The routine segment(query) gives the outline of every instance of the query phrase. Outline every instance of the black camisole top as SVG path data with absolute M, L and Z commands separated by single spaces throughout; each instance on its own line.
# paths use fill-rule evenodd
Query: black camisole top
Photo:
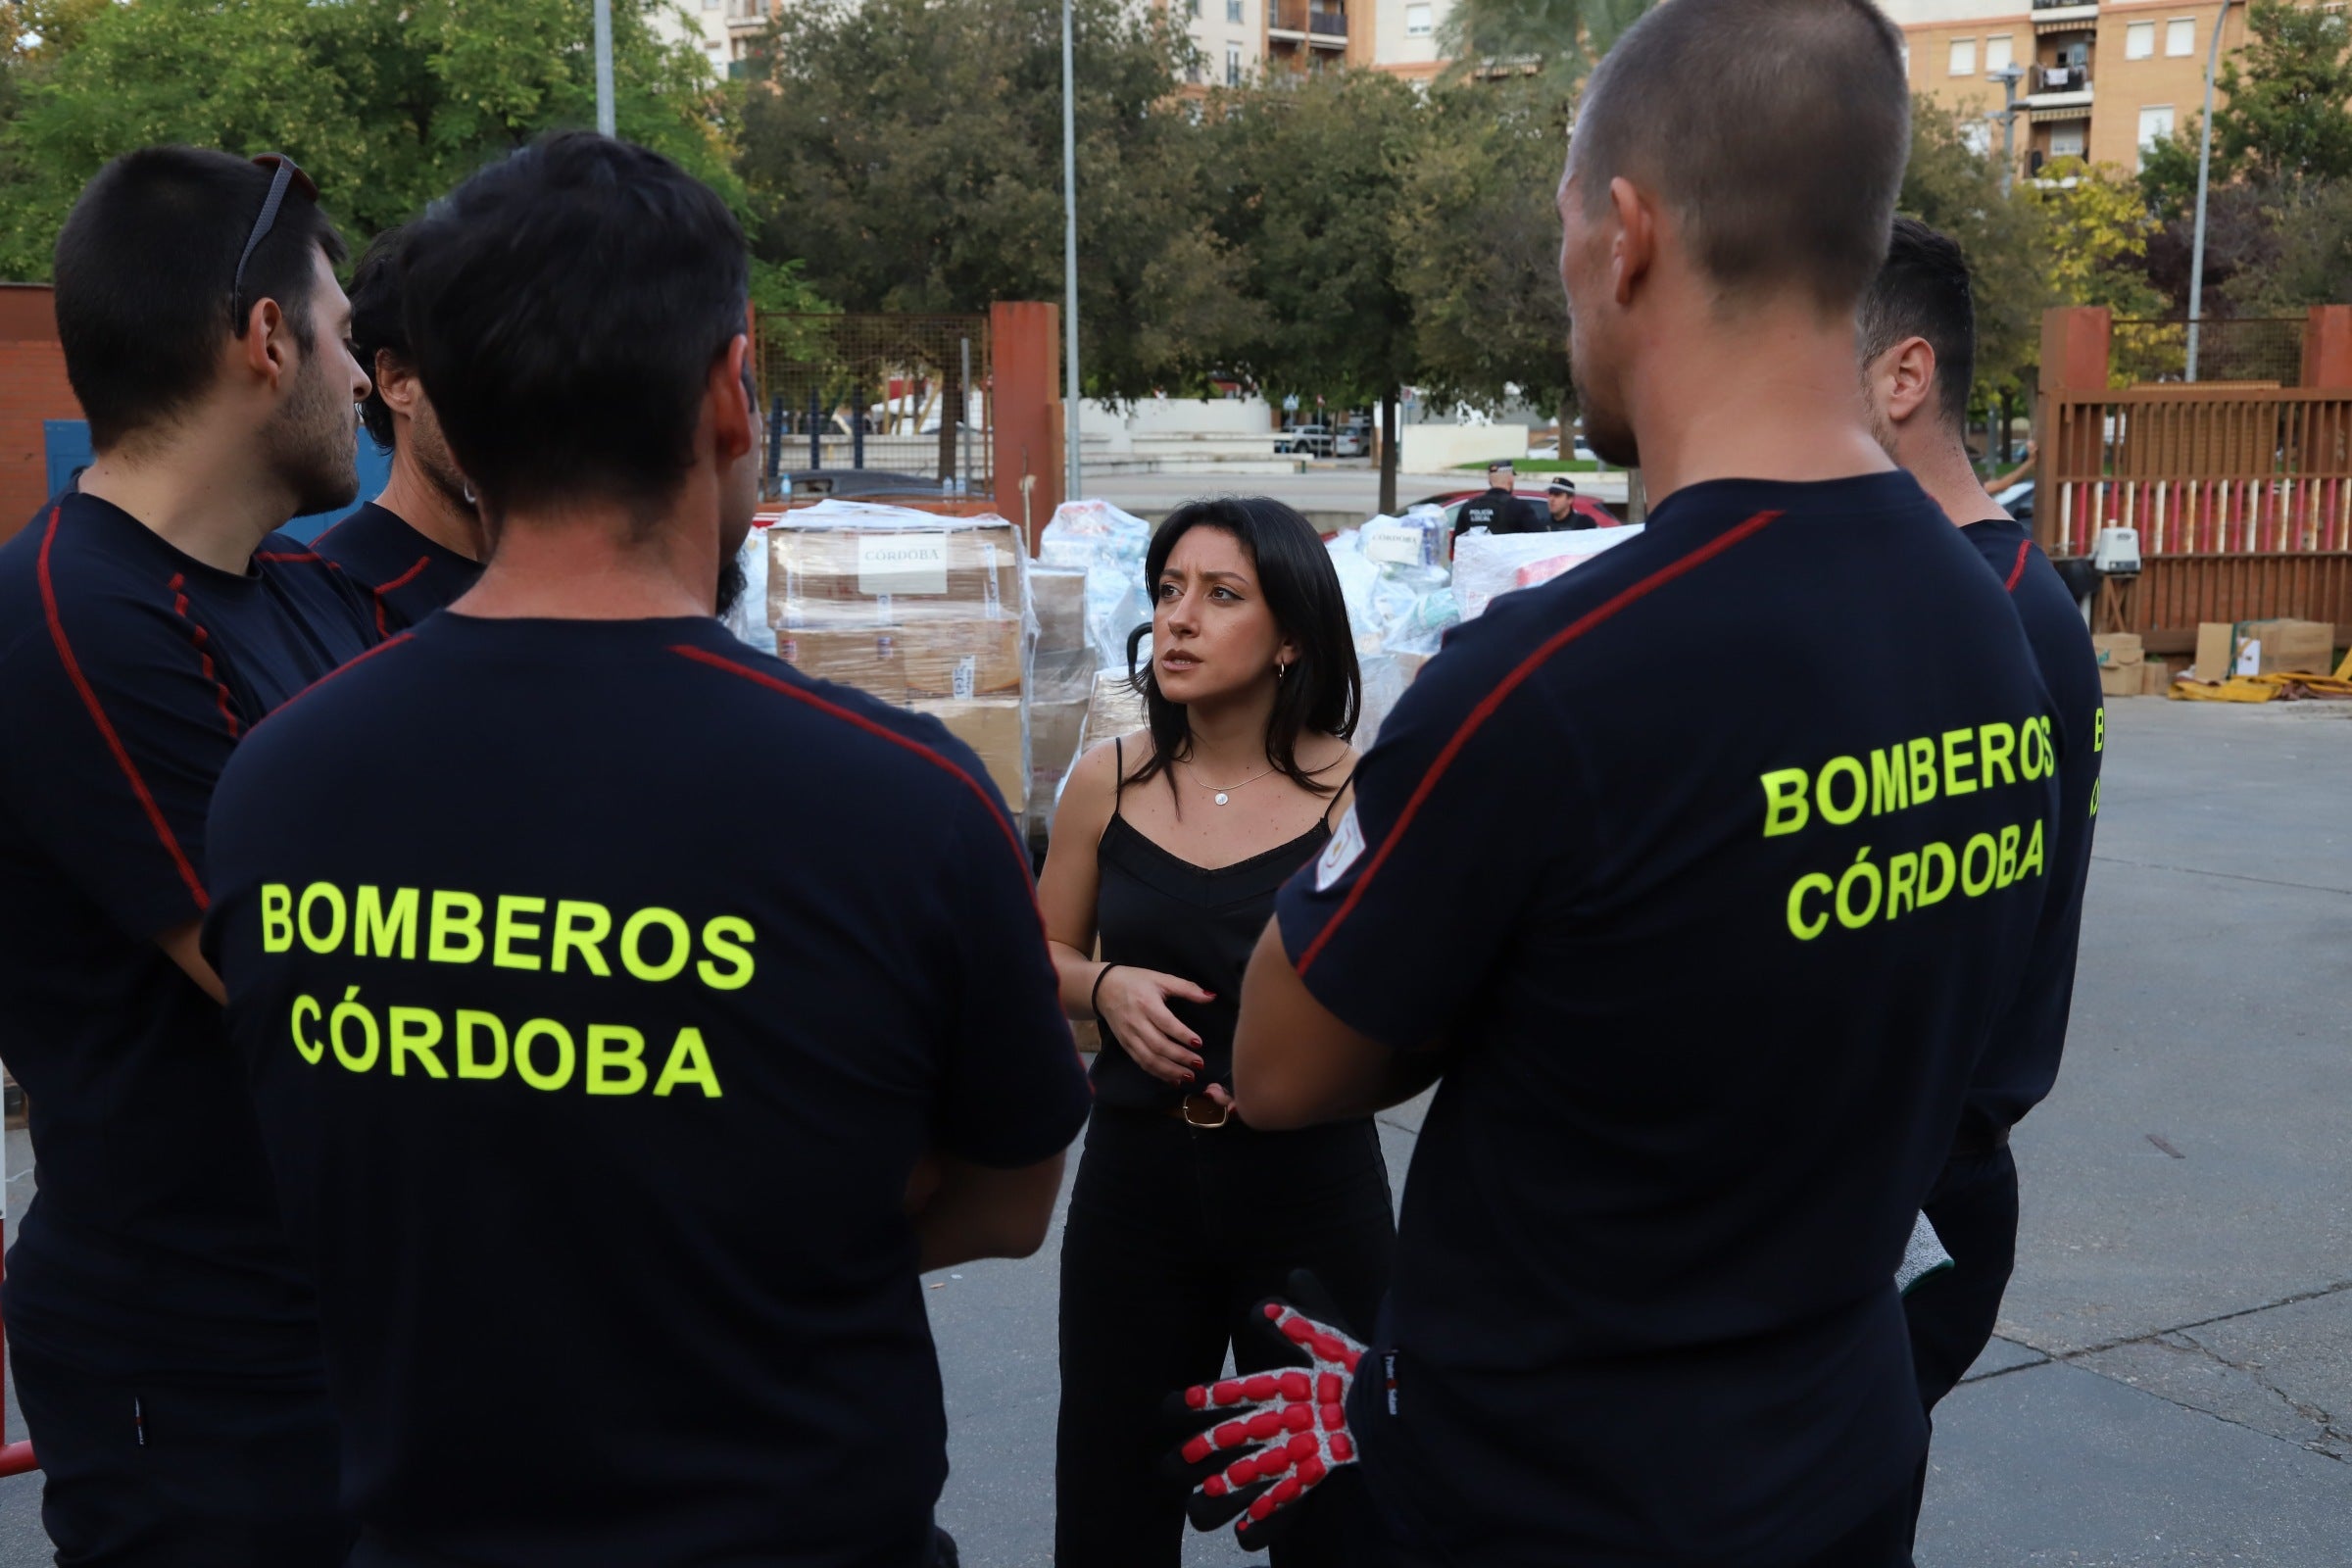
M 1170 998 L 1169 1010 L 1200 1037 L 1204 1070 L 1193 1085 L 1181 1088 L 1151 1077 L 1115 1040 L 1107 1024 L 1091 1075 L 1099 1103 L 1127 1109 L 1165 1110 L 1213 1082 L 1232 1088 L 1232 1051 L 1242 981 L 1249 958 L 1274 910 L 1276 894 L 1284 882 L 1318 854 L 1331 835 L 1327 820 L 1319 821 L 1304 834 L 1232 865 L 1203 869 L 1152 842 L 1127 820 L 1115 806 L 1098 846 L 1099 883 L 1097 921 L 1102 960 L 1166 973 L 1192 981 L 1216 996 L 1207 1004 Z M 1116 753 L 1118 793 L 1122 800 L 1126 778 L 1121 745 Z

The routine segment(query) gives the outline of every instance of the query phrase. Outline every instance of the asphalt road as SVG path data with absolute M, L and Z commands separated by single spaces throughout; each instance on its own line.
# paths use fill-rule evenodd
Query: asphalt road
M 2102 808 L 2069 1057 L 2055 1096 L 2016 1132 L 2025 1206 L 2018 1266 L 1993 1348 L 1939 1412 L 1918 1557 L 1921 1568 L 2340 1567 L 2352 1559 L 2352 994 L 2345 958 L 2352 933 L 2352 705 L 2203 706 L 2145 699 L 2112 703 Z M 1032 1568 L 1050 1561 L 1056 1284 L 1052 1245 L 1034 1261 L 975 1264 L 932 1278 L 928 1295 L 949 1393 L 954 1472 L 940 1509 L 971 1568 Z M 0 1568 L 46 1562 L 31 1478 L 0 1482 Z M 1419 1110 L 1409 1105 L 1384 1118 L 1383 1138 L 1400 1179 L 1410 1158 Z M 1186 1568 L 1250 1561 L 1219 1536 L 1187 1542 Z M 20 1133 L 9 1138 L 11 1194 L 24 1196 L 26 1152 Z

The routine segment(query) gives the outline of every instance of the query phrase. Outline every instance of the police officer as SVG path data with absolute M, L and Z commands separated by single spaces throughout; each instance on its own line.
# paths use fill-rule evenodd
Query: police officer
M 1584 531 L 1597 526 L 1592 517 L 1579 506 L 1577 489 L 1573 481 L 1563 475 L 1552 479 L 1546 489 L 1544 504 L 1546 518 L 1545 531 Z
M 277 528 L 294 514 L 349 504 L 357 487 L 351 405 L 368 383 L 345 346 L 349 310 L 331 270 L 344 252 L 309 179 L 288 159 L 155 146 L 117 158 L 83 188 L 57 240 L 55 305 L 67 372 L 89 424 L 96 461 L 0 552 L 0 1005 L 9 1066 L 27 1092 L 40 1187 L 8 1258 L 5 1308 L 16 1386 L 44 1474 L 42 1522 L 62 1563 L 330 1568 L 348 1548 L 312 1289 L 284 1238 L 275 1195 L 221 1020 L 220 979 L 198 951 L 198 922 L 208 906 L 206 807 L 231 752 L 273 709 L 374 640 L 366 607 L 333 572 Z
M 1453 533 L 1456 537 L 1472 528 L 1483 527 L 1495 534 L 1529 531 L 1525 505 L 1514 495 L 1515 466 L 1510 460 L 1501 460 L 1488 465 L 1489 489 L 1461 504 L 1456 515 Z
M 316 1263 L 361 1565 L 753 1562 L 912 1568 L 938 1560 L 931 1513 L 946 1473 L 943 1398 L 916 1271 L 1039 1247 L 1089 1093 L 1060 1008 L 1021 837 L 977 758 L 936 722 L 811 680 L 730 638 L 711 613 L 757 501 L 756 410 L 745 379 L 746 243 L 722 201 L 661 156 L 577 132 L 539 143 L 478 172 L 422 220 L 406 255 L 407 320 L 424 388 L 501 543 L 472 593 L 320 685 L 246 743 L 212 814 L 218 899 L 207 929 L 296 1242 Z
M 385 635 L 406 628 L 462 595 L 479 576 L 486 544 L 481 523 L 416 371 L 405 321 L 399 252 L 407 230 L 396 228 L 377 235 L 355 270 L 351 292 L 353 347 L 370 372 L 372 385 L 359 412 L 368 434 L 393 461 L 385 490 L 320 535 L 313 547 L 369 594 L 379 630 Z
M 1355 1471 L 1390 1552 L 1402 1562 L 1899 1564 L 1926 1437 L 1893 1273 L 1948 1148 L 1971 1067 L 2026 966 L 2051 878 L 2059 735 L 2009 598 L 1939 511 L 1874 442 L 1855 394 L 1855 307 L 1881 265 L 1909 135 L 1901 36 L 1867 0 L 1676 0 L 1629 27 L 1590 78 L 1559 197 L 1578 399 L 1594 451 L 1644 475 L 1658 501 L 1643 534 L 1463 625 L 1398 705 L 1358 774 L 1356 802 L 1318 861 L 1287 886 L 1248 974 L 1235 1051 L 1237 1104 L 1252 1125 L 1282 1129 L 1365 1111 L 1439 1081 L 1403 1202 L 1395 1287 L 1360 1357 L 1336 1335 L 1300 1329 L 1352 1430 L 1314 1469 Z M 1629 667 L 1761 655 L 1777 675 L 1768 692 L 1689 719 L 1623 677 Z
M 2059 1066 L 2069 1018 L 2103 749 L 2103 698 L 2088 631 L 2068 589 L 2028 529 L 1987 498 L 1970 464 L 1963 437 L 1975 350 L 1972 280 L 1965 257 L 1956 242 L 1910 218 L 1897 218 L 1886 261 L 1864 302 L 1859 345 L 1875 431 L 1886 450 L 1921 483 L 2002 584 L 2018 613 L 2069 741 L 2061 776 L 2062 809 L 2054 843 L 2050 890 L 2027 981 L 1992 1036 L 1970 1083 L 1959 1130 L 1925 1210 L 1955 1265 L 1925 1280 L 1903 1298 L 1922 1405 L 1930 1411 L 1952 1389 L 1988 1343 L 2014 1260 L 2019 1205 L 2017 1170 L 2008 1146 L 2011 1126 L 2050 1093 Z

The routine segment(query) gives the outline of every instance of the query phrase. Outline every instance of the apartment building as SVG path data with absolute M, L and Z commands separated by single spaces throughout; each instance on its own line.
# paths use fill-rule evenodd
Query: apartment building
M 2048 161 L 2070 155 L 2136 171 L 2144 147 L 2192 122 L 2202 111 L 2204 71 L 2221 0 L 1884 0 L 1884 9 L 1905 29 L 1911 87 L 1968 116 L 1980 145 L 1998 149 L 2005 90 L 1993 75 L 2013 66 L 2019 70 L 2014 143 L 2022 173 L 2032 173 Z M 2224 58 L 2242 48 L 2246 38 L 2246 6 L 2230 5 L 2221 39 Z
M 1298 70 L 1340 65 L 1376 68 L 1418 79 L 1434 77 L 1445 65 L 1436 38 L 1452 0 L 1157 0 L 1191 37 L 1203 56 L 1194 85 L 1232 85 L 1268 70 Z
M 751 48 L 771 20 L 776 0 L 678 0 L 677 6 L 660 8 L 648 13 L 656 32 L 666 38 L 682 38 L 701 47 L 716 75 L 741 74 Z

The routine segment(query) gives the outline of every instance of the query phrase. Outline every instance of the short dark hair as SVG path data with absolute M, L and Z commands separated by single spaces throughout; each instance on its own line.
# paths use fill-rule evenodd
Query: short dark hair
M 409 345 L 400 270 L 400 251 L 408 232 L 401 226 L 379 233 L 361 256 L 348 292 L 352 311 L 351 337 L 354 355 L 370 379 L 370 389 L 360 405 L 361 419 L 370 438 L 387 455 L 395 449 L 393 416 L 375 383 L 377 354 L 389 353 L 413 370 L 416 366 Z
M 1974 374 L 1975 335 L 1971 271 L 1958 242 L 1910 217 L 1894 220 L 1887 256 L 1863 302 L 1860 318 L 1860 360 L 1866 367 L 1896 343 L 1915 336 L 1926 340 L 1936 355 L 1935 388 L 1940 416 L 1953 430 L 1964 430 Z
M 748 258 L 742 229 L 716 194 L 658 153 L 588 131 L 552 134 L 477 172 L 415 222 L 401 254 L 407 340 L 453 455 L 494 520 L 514 510 L 598 494 L 651 509 L 673 496 L 691 461 L 700 406 L 710 365 L 747 326 Z
M 220 151 L 170 145 L 139 149 L 115 159 L 85 184 L 58 237 L 54 254 L 54 305 L 69 379 L 88 422 L 93 448 L 105 452 L 135 430 L 161 422 L 203 395 L 213 381 L 223 337 L 242 338 L 247 321 L 237 314 L 236 266 L 272 186 L 273 171 Z M 307 353 L 313 346 L 310 318 L 317 250 L 338 265 L 345 255 L 342 239 L 299 182 L 288 185 L 275 220 L 244 266 L 243 300 L 277 300 L 295 340 Z
M 1901 33 L 1869 0 L 1676 0 L 1652 9 L 1623 33 L 1592 73 L 1572 130 L 1571 157 L 1589 213 L 1603 210 L 1612 178 L 1623 175 L 1660 196 L 1691 234 L 1697 265 L 1728 293 L 1797 288 L 1826 312 L 1849 309 L 1877 271 L 1909 151 L 1909 98 Z
M 1197 526 L 1230 532 L 1253 563 L 1266 603 L 1284 636 L 1297 644 L 1298 657 L 1280 683 L 1268 717 L 1265 747 L 1268 761 L 1301 787 L 1318 794 L 1332 794 L 1340 784 L 1305 772 L 1296 758 L 1297 740 L 1309 731 L 1347 738 L 1353 734 L 1361 709 L 1361 675 L 1338 573 L 1317 530 L 1297 510 L 1269 497 L 1201 500 L 1181 506 L 1164 520 L 1150 541 L 1145 565 L 1145 586 L 1151 598 L 1177 541 Z M 1129 677 L 1144 698 L 1153 754 L 1129 781 L 1142 782 L 1170 769 L 1192 752 L 1187 709 L 1161 695 L 1152 669 L 1135 667 L 1141 642 L 1151 627 L 1136 627 L 1128 641 Z

